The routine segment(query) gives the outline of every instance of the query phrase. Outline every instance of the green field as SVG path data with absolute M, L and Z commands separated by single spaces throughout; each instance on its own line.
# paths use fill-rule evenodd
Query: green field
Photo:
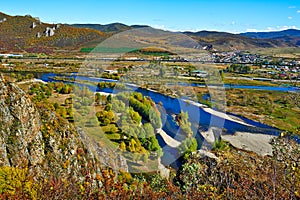
M 102 47 L 96 47 L 94 48 L 82 48 L 80 51 L 80 52 L 85 53 L 91 53 L 89 52 L 96 53 L 124 53 L 131 52 L 137 50 L 136 48 L 124 47 L 118 48 Z

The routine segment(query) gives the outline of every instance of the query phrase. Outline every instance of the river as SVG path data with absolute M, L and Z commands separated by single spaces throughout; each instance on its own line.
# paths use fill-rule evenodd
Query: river
M 261 133 L 271 135 L 279 135 L 281 131 L 277 129 L 261 123 L 246 118 L 238 117 L 246 123 L 240 123 L 235 120 L 229 120 L 207 112 L 204 108 L 188 103 L 183 99 L 170 97 L 157 92 L 137 87 L 131 84 L 127 85 L 128 90 L 142 93 L 145 96 L 149 96 L 157 105 L 161 113 L 163 125 L 163 129 L 168 135 L 179 141 L 183 138 L 179 133 L 180 127 L 174 122 L 173 118 L 174 114 L 178 114 L 182 111 L 188 113 L 190 122 L 192 123 L 192 128 L 194 132 L 194 136 L 197 138 L 198 144 L 202 142 L 204 138 L 199 133 L 200 130 L 205 131 L 212 127 L 217 127 L 226 131 L 227 134 L 233 134 L 238 131 L 239 132 Z M 246 86 L 245 86 L 236 86 L 239 88 L 256 89 L 260 89 L 278 91 L 295 91 L 295 88 L 287 87 Z M 167 155 L 165 159 L 162 159 L 165 164 L 171 164 L 167 161 L 174 159 L 169 156 L 176 156 L 174 150 L 166 145 L 161 137 L 157 135 L 160 144 Z M 111 80 L 99 78 L 95 78 L 80 76 L 75 76 L 74 74 L 69 76 L 69 78 L 73 78 L 77 80 L 84 81 L 98 82 L 102 81 L 115 82 L 115 80 Z M 111 93 L 118 93 L 119 91 L 107 88 L 100 90 L 97 86 L 89 85 L 85 85 L 87 87 L 92 91 L 101 91 Z M 54 81 L 53 77 L 59 75 L 50 73 L 41 75 L 39 78 L 45 82 Z M 81 84 L 75 83 L 79 85 L 83 85 L 85 84 Z M 195 86 L 197 85 L 189 84 Z

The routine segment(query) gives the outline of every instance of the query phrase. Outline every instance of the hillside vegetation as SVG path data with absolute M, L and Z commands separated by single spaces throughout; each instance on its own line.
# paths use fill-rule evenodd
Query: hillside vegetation
M 211 47 L 206 50 L 216 50 L 220 51 L 237 50 L 249 50 L 255 48 L 266 48 L 291 47 L 295 47 L 299 46 L 299 38 L 294 35 L 290 35 L 289 36 L 290 32 L 277 32 L 282 37 L 261 37 L 263 38 L 256 37 L 252 37 L 246 33 L 244 34 L 233 34 L 224 32 L 208 31 L 201 31 L 197 32 L 181 32 L 190 37 L 200 44 L 198 45 L 204 47 Z M 136 28 L 145 28 L 148 26 L 136 25 L 132 26 L 128 26 L 124 24 L 116 23 L 104 25 L 98 24 L 73 24 L 72 27 L 89 28 L 112 34 L 115 34 L 124 31 L 130 30 Z M 180 40 L 180 37 L 177 38 L 173 37 L 172 40 L 172 44 L 180 44 L 183 46 L 189 46 L 189 42 Z M 190 47 L 194 48 L 193 46 Z
M 202 46 L 209 45 L 213 45 L 214 49 L 227 51 L 225 50 L 243 50 L 257 48 L 269 48 L 284 47 L 288 47 L 288 46 L 292 47 L 296 46 L 296 44 L 284 40 L 268 39 L 252 38 L 241 35 L 239 35 L 223 32 L 205 31 L 201 31 L 199 32 L 185 32 L 183 33 L 187 35 L 198 41 Z
M 79 49 L 85 47 L 94 47 L 102 41 L 112 35 L 120 32 L 137 28 L 149 28 L 148 26 L 138 25 L 128 26 L 120 23 L 116 23 L 104 25 L 96 24 L 75 24 L 71 25 L 63 24 L 49 24 L 40 22 L 40 20 L 29 15 L 23 16 L 10 16 L 0 12 L 0 48 L 1 52 L 39 52 L 50 53 L 56 49 Z M 246 50 L 258 48 L 298 47 L 300 38 L 288 35 L 275 38 L 251 38 L 251 35 L 232 34 L 224 32 L 204 31 L 198 32 L 182 32 L 182 34 L 189 36 L 197 42 L 199 43 L 199 47 L 203 47 L 209 50 L 225 51 L 230 50 Z M 182 44 L 182 46 L 189 46 L 189 43 L 178 38 L 174 37 L 172 40 L 172 44 Z M 51 28 L 55 28 L 53 36 L 46 37 L 45 32 L 47 27 Z M 136 41 L 140 41 L 138 37 Z
M 100 41 L 107 37 L 106 34 L 96 30 L 81 28 L 74 28 L 68 25 L 58 24 L 60 25 L 53 24 L 49 24 L 40 22 L 38 18 L 34 18 L 28 15 L 26 16 L 11 16 L 0 13 L 0 20 L 7 19 L 0 23 L 0 46 L 1 52 L 7 52 L 11 51 L 20 52 L 48 52 L 54 49 L 63 49 L 68 48 L 76 49 L 85 44 L 94 41 Z M 54 34 L 55 35 L 47 37 L 44 33 L 47 27 L 51 28 L 55 27 Z M 33 29 L 33 22 L 36 25 Z M 36 36 L 40 33 L 40 37 Z

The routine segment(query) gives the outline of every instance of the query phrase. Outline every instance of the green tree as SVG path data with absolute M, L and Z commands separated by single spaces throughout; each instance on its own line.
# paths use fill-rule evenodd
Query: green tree
M 100 111 L 96 113 L 96 118 L 97 116 L 98 120 L 101 124 L 102 125 L 106 126 L 107 125 L 114 121 L 114 113 L 111 111 Z
M 153 125 L 152 127 L 151 123 L 145 123 L 143 126 L 143 127 L 145 131 L 147 139 L 149 137 L 151 137 L 155 135 Z
M 183 112 L 181 111 L 179 115 L 178 113 L 177 120 L 177 121 L 180 127 L 182 132 L 188 137 L 192 136 L 193 132 L 191 128 L 191 123 L 189 121 L 189 117 L 187 112 Z
M 99 106 L 101 98 L 101 94 L 100 93 L 96 93 L 95 96 L 95 101 Z
M 186 158 L 193 152 L 197 150 L 198 145 L 197 144 L 197 140 L 194 138 L 186 138 L 181 144 L 178 148 L 180 154 L 185 156 L 184 157 Z
M 129 114 L 131 118 L 134 123 L 139 124 L 141 123 L 142 118 L 139 114 L 139 113 L 134 111 L 133 108 L 130 107 L 129 110 Z
M 25 199 L 36 199 L 38 190 L 37 191 L 37 186 L 31 178 L 30 179 L 29 173 L 27 169 L 22 169 L 4 166 L 0 167 L 0 194 L 4 194 L 11 195 L 11 197 L 15 196 L 15 198 L 7 198 L 10 199 L 17 199 L 17 192 L 21 192 L 20 191 L 24 192 L 23 196 L 27 198 Z
M 162 124 L 160 116 L 158 113 L 155 109 L 151 107 L 149 111 L 149 117 L 150 121 L 154 128 L 161 128 Z
M 120 144 L 120 147 L 121 151 L 126 151 L 126 145 L 124 141 L 123 140 Z
M 112 105 L 113 104 L 109 103 L 105 106 L 105 111 L 111 111 L 112 109 Z
M 107 97 L 107 102 L 110 103 L 112 102 L 112 95 L 110 93 Z
M 67 118 L 67 112 L 65 107 L 60 107 L 58 111 L 59 115 L 64 118 Z
M 128 145 L 129 151 L 134 152 L 136 152 L 136 141 L 132 138 L 129 143 L 129 147 Z

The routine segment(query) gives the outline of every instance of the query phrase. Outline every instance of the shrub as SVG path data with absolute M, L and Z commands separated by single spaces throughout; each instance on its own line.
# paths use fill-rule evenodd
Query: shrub
M 30 177 L 27 169 L 22 169 L 11 167 L 4 166 L 0 168 L 0 194 L 4 195 L 4 194 L 8 196 L 17 198 L 20 195 L 24 196 L 31 199 L 36 199 L 37 195 L 37 185 L 35 185 L 33 181 Z

